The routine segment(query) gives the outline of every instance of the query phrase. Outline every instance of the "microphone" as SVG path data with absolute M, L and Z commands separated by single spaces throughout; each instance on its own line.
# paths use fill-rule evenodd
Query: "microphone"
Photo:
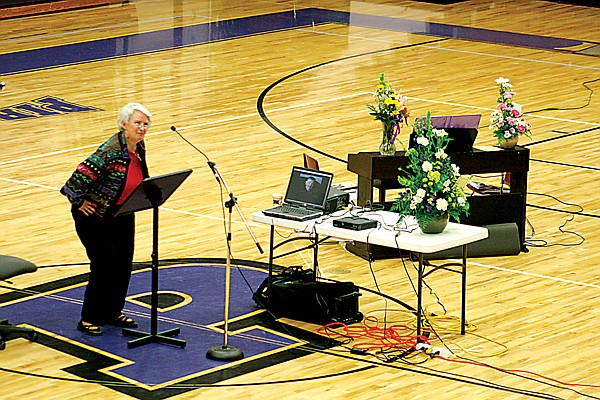
M 182 135 L 178 132 L 175 126 L 170 126 L 172 127 L 170 129 L 174 132 L 187 143 L 193 148 L 205 157 L 210 168 L 218 182 L 220 183 L 219 176 L 216 170 L 216 164 L 210 160 L 206 154 L 199 149 Z
M 210 166 L 210 160 L 206 154 L 199 149 L 193 144 L 189 141 L 182 135 L 178 132 L 175 126 L 171 126 L 170 129 L 174 132 L 182 139 L 193 148 L 198 152 L 204 156 L 209 163 Z M 211 169 L 213 170 L 214 173 L 214 169 L 211 165 Z
M 231 209 L 234 205 L 246 226 L 256 245 L 260 253 L 264 255 L 264 252 L 246 220 L 235 198 L 232 193 L 229 189 L 216 164 L 208 158 L 208 156 L 189 141 L 182 135 L 178 132 L 175 126 L 171 126 L 170 129 L 174 132 L 187 143 L 206 158 L 208 165 L 213 173 L 219 185 L 222 185 L 229 194 L 231 200 L 229 208 L 231 213 Z
M 208 163 L 209 166 L 215 176 L 217 180 L 218 181 L 219 181 L 219 177 L 217 172 L 216 169 L 217 168 L 216 164 L 212 161 L 209 160 Z

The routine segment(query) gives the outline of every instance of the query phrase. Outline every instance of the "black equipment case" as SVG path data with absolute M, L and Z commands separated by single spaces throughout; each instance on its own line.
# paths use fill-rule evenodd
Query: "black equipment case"
M 301 321 L 324 325 L 331 322 L 341 322 L 347 324 L 363 321 L 363 314 L 359 312 L 359 304 L 358 299 L 360 295 L 358 287 L 351 282 L 317 281 L 312 270 L 292 269 L 286 269 L 281 274 L 272 276 L 272 293 L 268 293 L 268 277 L 252 296 L 258 307 L 267 309 L 270 303 L 270 312 L 277 318 L 284 317 Z

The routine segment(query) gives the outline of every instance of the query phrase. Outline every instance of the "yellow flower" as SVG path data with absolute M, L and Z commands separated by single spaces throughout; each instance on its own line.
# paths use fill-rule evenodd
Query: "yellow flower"
M 429 171 L 428 173 L 428 177 L 431 181 L 435 182 L 439 182 L 441 177 L 441 175 L 439 171 Z

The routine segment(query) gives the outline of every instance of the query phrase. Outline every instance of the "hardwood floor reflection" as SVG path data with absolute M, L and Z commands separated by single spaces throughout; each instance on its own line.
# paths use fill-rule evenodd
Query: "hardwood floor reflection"
M 516 399 L 525 396 L 551 398 L 599 397 L 597 351 L 592 344 L 598 334 L 598 289 L 596 267 L 600 205 L 594 186 L 600 162 L 596 146 L 600 57 L 578 52 L 598 46 L 600 9 L 545 1 L 475 0 L 445 5 L 414 1 L 344 0 L 263 2 L 137 0 L 109 6 L 1 20 L 0 80 L 7 82 L 0 95 L 0 253 L 25 258 L 42 267 L 36 273 L 16 277 L 0 288 L 1 295 L 86 273 L 88 260 L 71 223 L 68 202 L 58 191 L 77 164 L 116 130 L 116 110 L 129 101 L 140 101 L 155 115 L 147 142 L 150 173 L 156 175 L 190 168 L 195 171 L 160 211 L 160 259 L 223 258 L 227 255 L 225 198 L 204 156 L 217 165 L 246 218 L 272 204 L 272 193 L 282 193 L 293 165 L 302 165 L 304 152 L 318 159 L 320 169 L 334 173 L 335 182 L 357 182 L 345 163 L 348 153 L 378 150 L 381 128 L 366 109 L 381 73 L 408 98 L 411 118 L 431 112 L 435 115 L 483 114 L 475 146 L 494 146 L 496 141 L 486 126 L 497 101 L 496 77 L 509 77 L 534 133 L 519 143 L 532 151 L 528 179 L 527 235 L 528 251 L 516 256 L 469 259 L 467 314 L 471 327 L 466 336 L 457 335 L 454 322 L 460 311 L 460 283 L 455 274 L 433 273 L 425 299 L 428 312 L 449 317 L 438 327 L 444 342 L 458 355 L 475 361 L 415 358 L 416 363 L 386 363 L 374 356 L 353 355 L 341 346 L 171 396 L 175 398 L 275 398 L 304 399 L 433 398 Z M 66 369 L 82 362 L 76 356 L 17 338 L 0 353 L 0 397 L 125 399 L 133 396 L 97 383 L 79 382 Z M 331 279 L 349 281 L 369 289 L 360 296 L 361 312 L 392 325 L 413 323 L 411 315 L 378 292 L 414 306 L 416 271 L 407 259 L 377 260 L 371 264 L 346 250 L 343 243 L 332 240 L 320 248 L 320 274 Z M 239 214 L 233 213 L 232 248 L 233 258 L 266 263 L 268 255 L 259 252 Z M 140 212 L 136 221 L 136 262 L 149 262 L 152 245 L 152 212 Z M 312 253 L 307 250 L 277 260 L 282 265 L 312 267 Z M 269 227 L 251 222 L 250 227 L 264 250 L 268 248 Z M 498 182 L 500 175 L 474 175 L 475 180 Z M 410 128 L 404 128 L 398 138 L 407 146 Z M 315 325 L 296 323 L 314 333 Z M 277 238 L 295 234 L 281 229 Z

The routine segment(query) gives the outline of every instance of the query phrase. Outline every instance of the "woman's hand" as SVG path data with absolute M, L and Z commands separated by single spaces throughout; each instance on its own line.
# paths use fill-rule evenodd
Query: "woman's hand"
M 96 214 L 96 205 L 88 200 L 84 200 L 83 204 L 79 207 L 79 211 L 80 211 L 86 216 L 90 216 L 94 214 Z

